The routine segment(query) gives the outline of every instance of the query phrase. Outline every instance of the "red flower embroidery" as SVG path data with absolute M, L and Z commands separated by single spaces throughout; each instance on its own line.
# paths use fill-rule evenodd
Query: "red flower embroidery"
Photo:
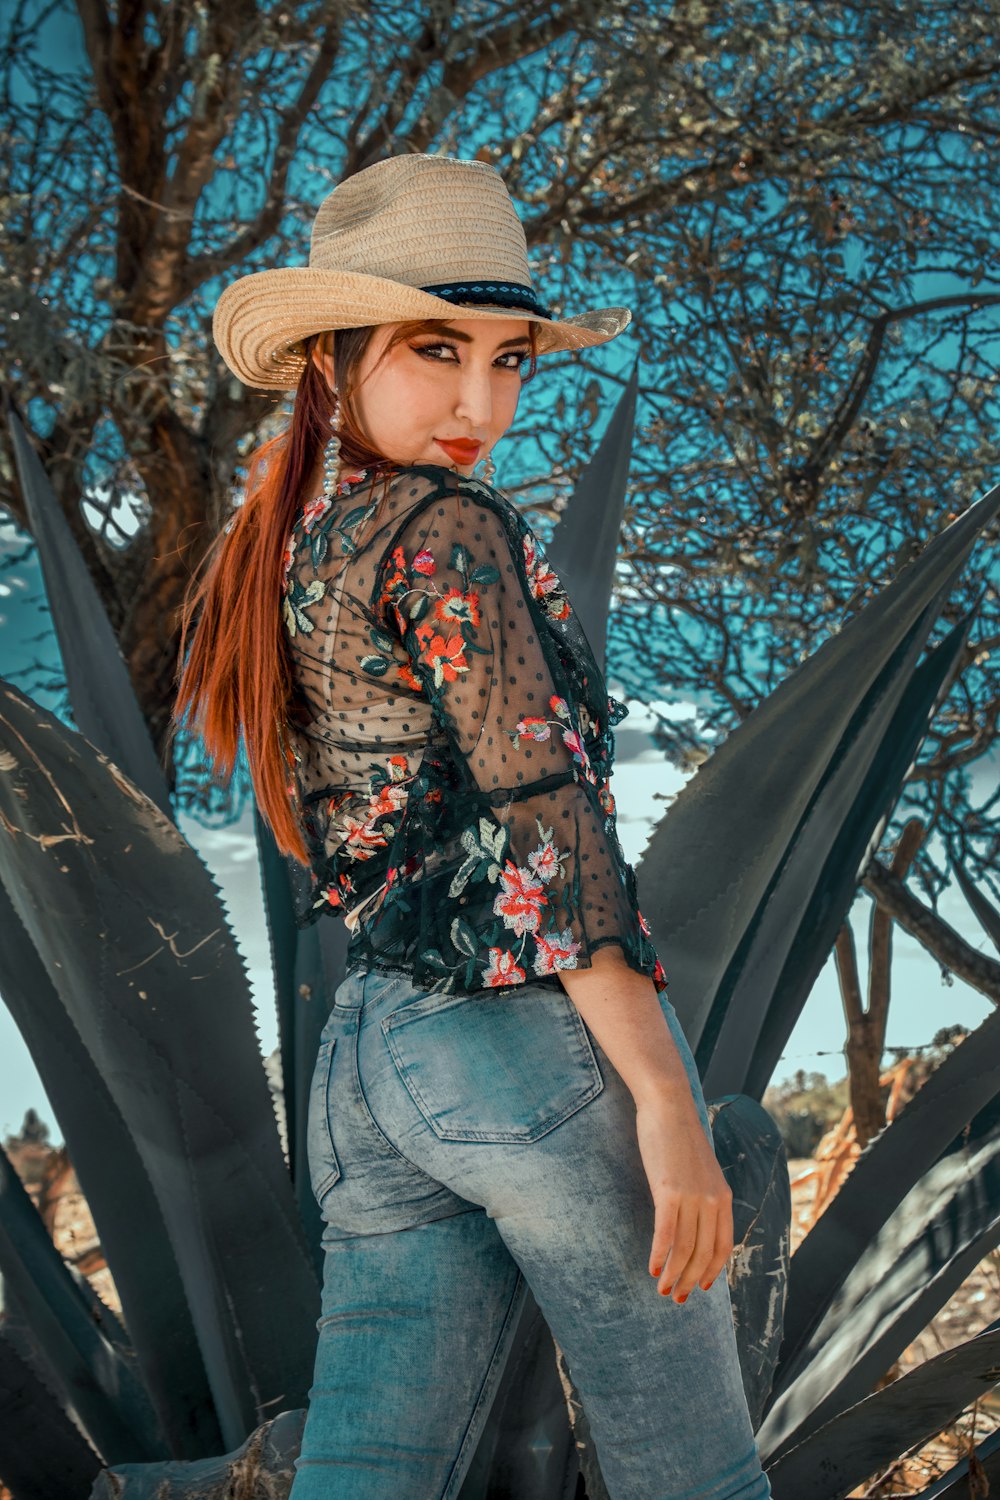
M 380 829 L 374 827 L 371 818 L 355 818 L 347 814 L 343 820 L 346 831 L 344 843 L 353 858 L 359 860 L 367 860 L 379 849 L 386 847 L 387 841 Z
M 497 987 L 522 983 L 527 977 L 526 970 L 518 965 L 512 952 L 495 947 L 490 947 L 490 964 L 482 973 L 484 986 Z
M 305 532 L 309 534 L 314 524 L 324 516 L 330 508 L 332 503 L 329 497 L 325 495 L 321 495 L 306 503 L 302 511 L 302 525 Z
M 517 723 L 515 734 L 516 739 L 529 738 L 537 742 L 544 742 L 550 738 L 550 730 L 548 721 L 542 717 L 525 715 Z
M 562 873 L 561 862 L 567 855 L 561 854 L 555 844 L 548 838 L 539 848 L 528 855 L 528 864 L 540 880 L 547 884 L 552 880 L 555 875 Z
M 468 620 L 474 627 L 480 625 L 479 596 L 476 592 L 465 593 L 459 588 L 451 586 L 445 595 L 439 597 L 435 604 L 435 615 L 439 619 L 462 621 Z
M 457 633 L 445 638 L 435 632 L 433 625 L 423 623 L 416 628 L 416 636 L 421 645 L 420 659 L 433 669 L 435 686 L 440 686 L 443 681 L 456 681 L 460 672 L 468 671 L 468 663 L 464 655 L 466 641 Z
M 536 936 L 536 957 L 534 963 L 535 973 L 541 976 L 555 973 L 562 969 L 577 967 L 576 956 L 582 945 L 573 941 L 571 928 L 567 927 L 557 935 Z
M 542 881 L 529 870 L 520 868 L 508 858 L 499 876 L 502 889 L 496 895 L 493 908 L 494 914 L 503 917 L 506 926 L 511 927 L 517 937 L 537 929 L 541 912 L 547 904 Z

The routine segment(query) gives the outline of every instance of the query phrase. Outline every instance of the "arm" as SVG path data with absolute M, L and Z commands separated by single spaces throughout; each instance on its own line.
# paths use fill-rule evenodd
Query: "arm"
M 676 1107 L 679 1120 L 702 1126 L 690 1090 L 688 1078 L 662 1010 L 658 994 L 649 977 L 635 972 L 624 961 L 619 948 L 607 947 L 596 953 L 591 969 L 564 971 L 559 975 L 564 988 L 629 1089 L 637 1105 L 657 1101 Z
M 608 778 L 608 704 L 602 676 L 544 614 L 540 583 L 529 582 L 521 524 L 509 502 L 484 486 L 451 475 L 431 483 L 421 474 L 415 504 L 386 549 L 379 572 L 381 617 L 406 650 L 409 674 L 429 703 L 454 765 L 454 818 L 466 858 L 441 896 L 441 968 L 466 990 L 489 986 L 507 988 L 590 966 L 596 953 L 615 945 L 633 970 L 651 977 L 663 972 L 635 902 L 634 877 L 618 842 Z
M 733 1249 L 732 1196 L 698 1114 L 688 1078 L 652 982 L 625 965 L 618 949 L 604 947 L 596 954 L 592 968 L 561 973 L 562 983 L 587 1025 L 633 1095 L 637 1107 L 636 1124 L 639 1147 L 654 1203 L 654 1228 L 648 1264 L 650 1274 L 659 1278 L 659 1290 L 682 1303 L 697 1283 L 706 1291 L 727 1261 Z

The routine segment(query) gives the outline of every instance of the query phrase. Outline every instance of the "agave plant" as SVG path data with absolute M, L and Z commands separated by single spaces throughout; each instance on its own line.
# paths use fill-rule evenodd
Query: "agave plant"
M 66 668 L 75 732 L 4 683 L 0 690 L 0 988 L 26 1040 L 67 1143 L 122 1301 L 124 1328 L 63 1263 L 17 1187 L 0 1193 L 0 1267 L 13 1316 L 0 1324 L 0 1474 L 18 1500 L 41 1495 L 212 1496 L 252 1462 L 269 1473 L 269 1495 L 290 1483 L 311 1372 L 319 1298 L 319 1218 L 305 1168 L 305 1102 L 319 1034 L 342 971 L 347 936 L 340 923 L 295 929 L 289 869 L 258 820 L 257 837 L 275 977 L 288 1158 L 283 1154 L 245 976 L 219 892 L 171 820 L 170 802 L 110 628 L 22 425 L 11 407 L 8 419 Z M 738 1245 L 729 1269 L 744 1388 L 776 1497 L 835 1494 L 954 1416 L 999 1364 L 992 1331 L 922 1368 L 913 1402 L 871 1386 L 1000 1233 L 995 1214 L 999 1021 L 993 1017 L 963 1043 L 862 1156 L 834 1203 L 788 1262 L 789 1186 L 781 1139 L 759 1101 L 955 668 L 969 619 L 921 659 L 931 629 L 979 534 L 1000 508 L 998 487 L 940 535 L 901 575 L 782 684 L 702 767 L 670 808 L 636 870 L 645 912 L 672 977 L 672 993 L 705 1083 L 717 1153 L 733 1188 Z M 529 1294 L 510 1359 L 461 1491 L 463 1500 L 542 1497 L 605 1493 L 582 1407 L 543 1317 Z M 636 371 L 548 547 L 601 659 L 633 426 Z

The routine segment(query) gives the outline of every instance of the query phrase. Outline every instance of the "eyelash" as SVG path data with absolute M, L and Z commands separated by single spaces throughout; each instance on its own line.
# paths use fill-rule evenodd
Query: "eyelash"
M 518 372 L 520 366 L 530 358 L 530 349 L 506 351 L 497 358 L 501 359 L 515 356 L 518 364 L 502 366 L 506 370 Z M 430 352 L 435 350 L 448 349 L 456 353 L 456 345 L 440 342 L 432 345 L 412 346 L 413 351 L 421 355 L 429 355 L 433 360 L 438 358 Z M 448 361 L 436 360 L 443 363 Z

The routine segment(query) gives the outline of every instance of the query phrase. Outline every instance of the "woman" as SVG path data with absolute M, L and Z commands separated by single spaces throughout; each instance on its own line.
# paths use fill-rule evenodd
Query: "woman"
M 341 916 L 351 933 L 343 978 L 320 1042 L 311 1091 L 308 1161 L 324 1221 L 325 1274 L 315 1375 L 291 1500 L 429 1500 L 457 1496 L 495 1393 L 528 1283 L 564 1355 L 588 1414 L 607 1490 L 617 1500 L 756 1500 L 769 1494 L 744 1401 L 724 1268 L 732 1247 L 731 1194 L 715 1158 L 704 1096 L 618 841 L 610 784 L 614 726 L 626 710 L 611 697 L 569 600 L 516 506 L 473 471 L 509 428 L 538 354 L 605 343 L 628 324 L 628 310 L 611 307 L 556 321 L 533 293 L 523 231 L 501 177 L 483 163 L 414 155 L 385 160 L 342 182 L 319 207 L 307 267 L 256 272 L 224 290 L 214 316 L 214 337 L 230 369 L 250 386 L 297 391 L 290 430 L 257 452 L 247 491 L 195 600 L 202 610 L 174 712 L 199 705 L 199 727 L 218 766 L 231 771 L 241 725 L 259 806 L 281 848 L 309 871 L 299 924 Z

